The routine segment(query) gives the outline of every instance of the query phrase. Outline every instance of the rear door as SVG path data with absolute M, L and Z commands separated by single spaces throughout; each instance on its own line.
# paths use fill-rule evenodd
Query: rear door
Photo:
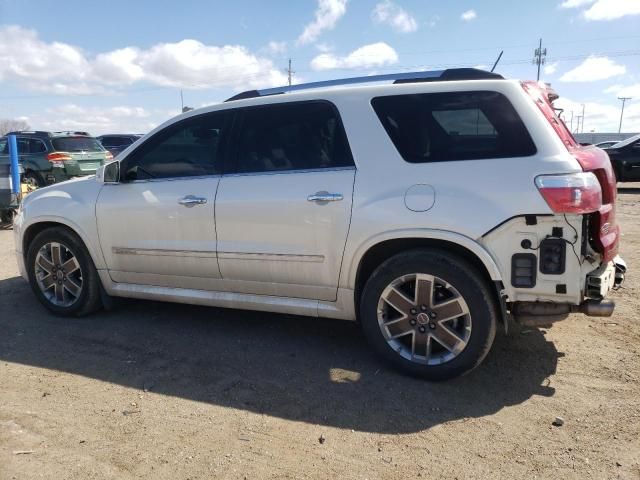
M 216 224 L 218 239 L 218 260 L 226 291 L 325 300 L 336 300 L 339 273 L 350 220 L 355 167 L 339 115 L 335 107 L 327 102 L 295 102 L 256 107 L 239 110 L 238 146 L 231 172 L 221 178 L 216 201 Z

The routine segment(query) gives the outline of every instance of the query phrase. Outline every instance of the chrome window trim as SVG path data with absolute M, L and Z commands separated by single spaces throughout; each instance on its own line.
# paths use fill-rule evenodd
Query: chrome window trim
M 346 166 L 342 167 L 321 168 L 307 169 L 279 170 L 268 171 L 262 172 L 252 172 L 232 173 L 221 175 L 225 177 L 258 176 L 288 174 L 311 173 L 327 172 L 336 171 L 355 171 L 357 167 L 353 166 Z
M 149 183 L 153 183 L 165 181 L 193 180 L 202 179 L 218 179 L 223 175 L 219 174 L 209 175 L 187 176 L 171 177 L 155 178 L 145 179 L 126 181 L 122 181 L 119 183 L 126 184 Z

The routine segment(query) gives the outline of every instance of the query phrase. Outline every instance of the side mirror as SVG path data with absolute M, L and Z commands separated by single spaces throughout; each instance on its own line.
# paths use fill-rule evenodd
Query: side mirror
M 113 161 L 103 166 L 96 172 L 98 180 L 106 184 L 116 184 L 120 182 L 120 161 Z

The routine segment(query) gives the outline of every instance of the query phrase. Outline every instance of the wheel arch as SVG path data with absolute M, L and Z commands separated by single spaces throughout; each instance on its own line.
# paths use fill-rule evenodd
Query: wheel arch
M 79 226 L 65 218 L 55 217 L 46 217 L 36 219 L 24 228 L 21 238 L 22 253 L 25 259 L 27 255 L 29 245 L 38 234 L 43 231 L 50 228 L 61 227 L 70 231 L 80 238 L 92 259 L 97 269 L 103 269 L 104 261 L 100 250 L 95 248 Z
M 493 286 L 497 282 L 502 282 L 502 276 L 498 266 L 489 253 L 480 244 L 465 236 L 451 232 L 422 232 L 411 231 L 407 232 L 393 232 L 373 239 L 359 249 L 351 268 L 349 279 L 349 284 L 354 290 L 354 300 L 357 309 L 361 292 L 365 282 L 377 267 L 383 262 L 394 255 L 409 250 L 420 248 L 442 249 L 454 254 L 467 261 L 478 269 L 485 280 Z

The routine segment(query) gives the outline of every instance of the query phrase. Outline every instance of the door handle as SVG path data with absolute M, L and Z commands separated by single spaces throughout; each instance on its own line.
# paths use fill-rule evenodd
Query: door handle
M 184 206 L 188 208 L 198 205 L 206 204 L 207 203 L 207 199 L 203 197 L 199 197 L 192 195 L 188 195 L 178 200 L 179 204 Z
M 344 198 L 342 194 L 338 193 L 331 193 L 323 191 L 307 196 L 307 200 L 311 202 L 319 202 L 317 203 L 340 201 Z

